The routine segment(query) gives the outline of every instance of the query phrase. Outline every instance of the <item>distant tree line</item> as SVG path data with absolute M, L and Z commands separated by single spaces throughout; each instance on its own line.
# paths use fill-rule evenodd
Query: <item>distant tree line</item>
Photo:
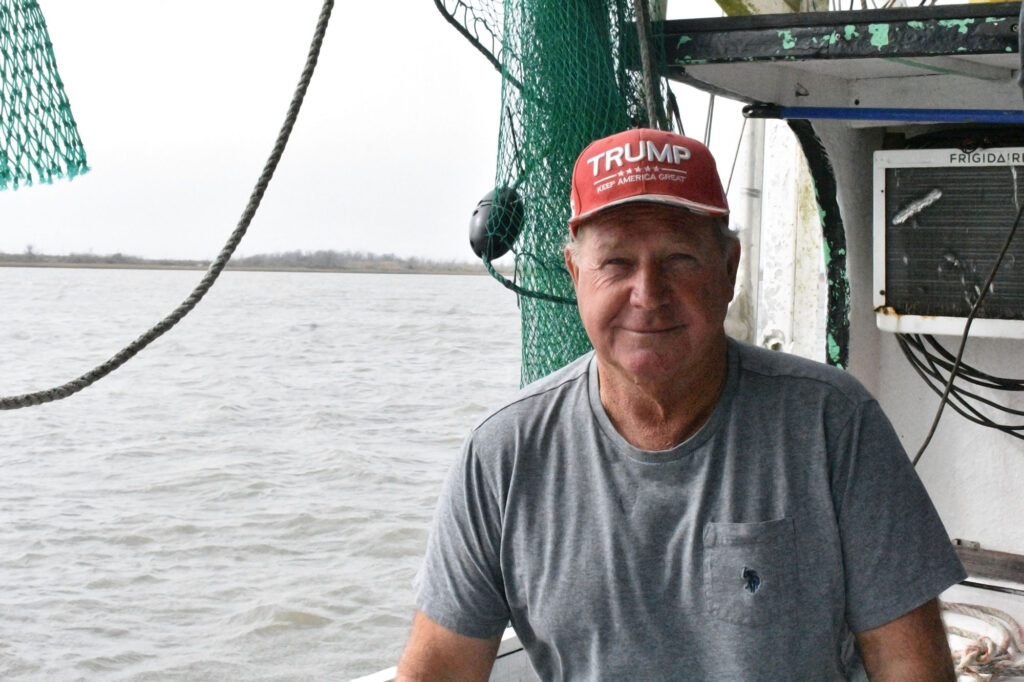
M 337 271 L 343 272 L 438 273 L 475 274 L 486 272 L 480 262 L 438 261 L 413 257 L 404 258 L 391 254 L 327 250 L 307 251 L 295 250 L 279 253 L 232 257 L 226 267 L 230 269 Z M 54 255 L 38 254 L 30 244 L 21 255 L 0 252 L 0 265 L 34 265 L 108 267 L 171 268 L 205 269 L 210 265 L 210 260 L 148 259 L 119 253 L 104 255 L 84 254 Z
M 412 271 L 443 271 L 474 272 L 483 271 L 482 264 L 453 261 L 442 262 L 414 257 L 410 258 L 402 258 L 393 254 L 375 254 L 366 252 L 338 251 L 331 250 L 303 251 L 296 250 L 288 252 L 239 257 L 233 258 L 229 265 L 246 268 L 303 269 L 355 271 L 387 271 L 391 272 Z

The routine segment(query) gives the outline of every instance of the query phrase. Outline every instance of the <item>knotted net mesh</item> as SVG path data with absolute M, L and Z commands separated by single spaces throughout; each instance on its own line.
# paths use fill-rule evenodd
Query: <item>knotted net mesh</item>
M 0 0 L 0 124 L 0 190 L 41 182 L 48 183 L 63 177 L 72 178 L 88 170 L 85 154 L 57 68 L 44 17 L 37 2 L 33 0 Z
M 494 276 L 520 296 L 522 339 L 522 383 L 531 382 L 570 362 L 591 348 L 577 314 L 572 284 L 564 263 L 572 166 L 579 153 L 590 141 L 634 126 L 663 127 L 649 120 L 634 2 L 622 0 L 434 0 L 440 12 L 502 72 L 502 95 L 495 192 L 485 224 L 487 244 L 480 255 Z M 664 58 L 655 23 L 651 30 L 643 32 L 657 78 L 663 70 Z M 509 281 L 489 263 L 507 248 L 514 256 L 514 275 Z M 663 117 L 659 102 L 656 115 Z

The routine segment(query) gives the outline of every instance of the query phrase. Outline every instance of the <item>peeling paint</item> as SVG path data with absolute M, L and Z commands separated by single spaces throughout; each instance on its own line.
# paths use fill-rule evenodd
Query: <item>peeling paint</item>
M 679 38 L 676 45 L 677 49 L 686 43 L 692 41 L 692 37 L 683 35 Z
M 976 21 L 972 18 L 956 20 L 952 19 L 946 20 L 941 20 L 937 22 L 939 26 L 946 28 L 956 28 L 960 34 L 966 34 L 968 31 L 968 26 Z
M 905 314 L 899 312 L 891 306 L 879 306 L 874 308 L 874 312 L 878 315 L 899 319 L 905 316 Z M 913 314 L 912 317 L 924 320 L 933 320 L 938 319 L 933 315 Z
M 840 39 L 839 33 L 837 31 L 833 31 L 832 33 L 827 36 L 823 39 L 826 42 L 830 45 L 835 45 Z
M 832 334 L 828 334 L 827 339 L 827 348 L 828 354 L 834 365 L 843 368 L 841 362 L 841 350 L 839 345 Z
M 908 28 L 921 29 L 925 29 L 925 23 L 918 21 L 909 21 L 905 24 Z
M 856 37 L 860 36 L 859 32 L 856 29 L 856 25 L 847 25 L 844 30 L 845 32 L 845 40 L 849 41 Z
M 871 35 L 870 43 L 880 51 L 889 44 L 889 24 L 870 24 L 867 29 Z
M 791 49 L 797 45 L 797 41 L 793 36 L 791 31 L 785 30 L 787 31 L 778 31 L 778 35 L 782 38 L 782 47 L 785 49 Z
M 830 246 L 826 240 L 823 247 L 826 263 L 830 261 L 833 256 Z M 837 258 L 841 258 L 846 255 L 846 251 L 844 247 L 839 247 L 836 249 L 835 256 Z

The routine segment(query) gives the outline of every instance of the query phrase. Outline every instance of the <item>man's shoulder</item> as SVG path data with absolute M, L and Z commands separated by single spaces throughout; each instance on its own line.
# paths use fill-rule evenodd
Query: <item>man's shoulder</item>
M 776 386 L 781 382 L 788 381 L 794 388 L 804 390 L 814 387 L 832 391 L 841 395 L 852 402 L 861 402 L 872 398 L 864 386 L 850 373 L 838 368 L 810 359 L 784 352 L 766 349 L 734 340 L 732 344 L 736 350 L 741 372 L 767 378 Z
M 586 397 L 588 372 L 594 351 L 590 351 L 556 371 L 521 388 L 506 401 L 486 414 L 474 427 L 474 431 L 501 423 L 507 424 L 508 420 L 517 420 L 549 410 L 551 405 L 564 401 L 568 394 Z

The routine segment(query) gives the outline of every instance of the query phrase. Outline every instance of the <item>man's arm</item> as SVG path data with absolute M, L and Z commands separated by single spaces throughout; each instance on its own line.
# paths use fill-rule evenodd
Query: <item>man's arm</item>
M 417 610 L 414 616 L 410 637 L 398 666 L 396 681 L 473 680 L 488 680 L 501 639 L 500 635 L 487 640 L 458 634 L 436 623 Z
M 868 677 L 873 682 L 918 682 L 955 681 L 954 668 L 946 634 L 939 612 L 938 601 L 934 599 L 882 626 L 856 634 L 857 643 Z

